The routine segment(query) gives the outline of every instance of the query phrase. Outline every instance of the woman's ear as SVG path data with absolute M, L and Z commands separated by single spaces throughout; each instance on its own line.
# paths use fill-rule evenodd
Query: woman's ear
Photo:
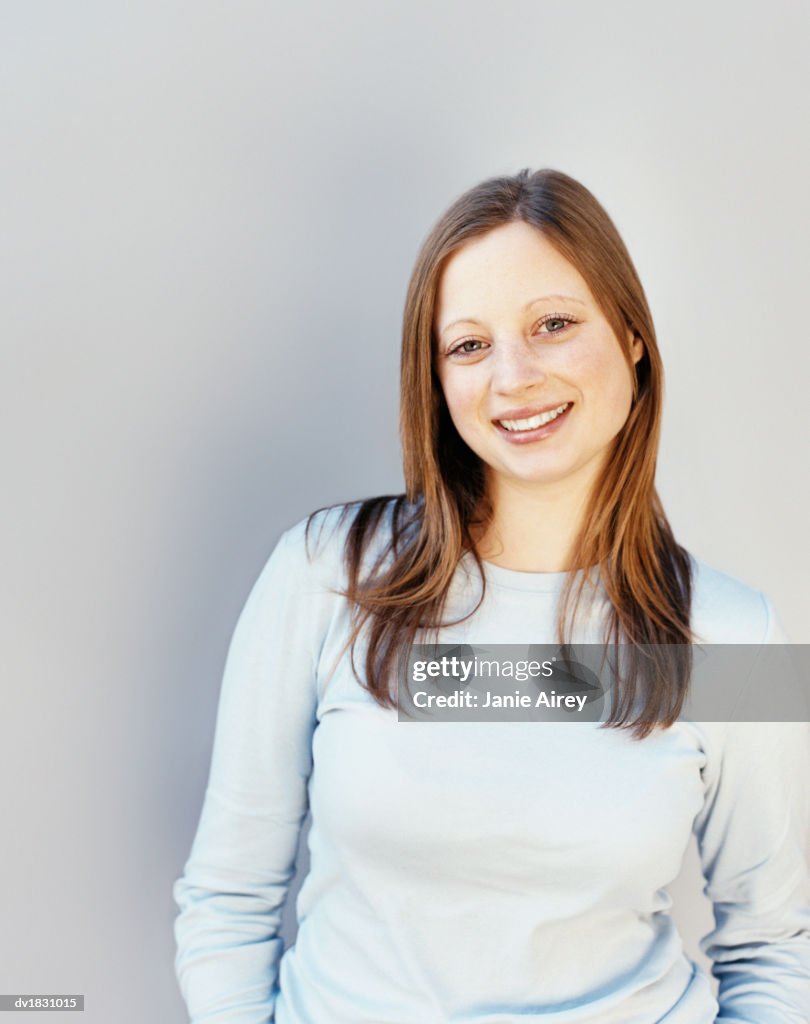
M 644 344 L 640 338 L 631 330 L 628 330 L 628 339 L 632 361 L 635 365 L 641 359 L 644 354 L 645 348 Z

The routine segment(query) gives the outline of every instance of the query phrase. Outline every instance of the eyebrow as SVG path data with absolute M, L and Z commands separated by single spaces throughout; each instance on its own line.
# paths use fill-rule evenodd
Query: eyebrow
M 575 297 L 556 293 L 539 297 L 531 300 L 524 306 L 522 311 L 525 312 L 532 306 L 538 302 L 552 300 L 558 300 L 575 303 L 585 307 L 585 302 Z M 473 318 L 459 318 L 444 326 L 439 332 L 440 336 L 452 327 L 462 323 L 480 323 Z

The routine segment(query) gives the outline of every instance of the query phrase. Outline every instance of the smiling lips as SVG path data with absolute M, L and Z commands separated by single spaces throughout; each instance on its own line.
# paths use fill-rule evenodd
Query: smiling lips
M 511 413 L 508 418 L 496 419 L 492 421 L 502 436 L 515 443 L 525 443 L 545 437 L 553 433 L 566 418 L 574 403 L 565 402 L 559 405 L 538 410 L 533 410 L 529 408 L 518 409 Z

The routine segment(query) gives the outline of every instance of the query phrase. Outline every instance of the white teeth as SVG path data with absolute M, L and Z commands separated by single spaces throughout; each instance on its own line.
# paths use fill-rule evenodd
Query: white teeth
M 536 429 L 550 422 L 567 409 L 570 403 L 566 403 L 553 410 L 542 413 L 527 419 L 511 420 L 499 420 L 500 425 L 511 431 L 519 431 Z

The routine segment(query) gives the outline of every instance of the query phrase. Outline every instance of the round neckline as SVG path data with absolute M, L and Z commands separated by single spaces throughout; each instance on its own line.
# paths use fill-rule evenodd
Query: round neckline
M 571 573 L 567 571 L 548 572 L 525 571 L 506 568 L 484 560 L 483 565 L 487 583 L 506 588 L 528 591 L 551 592 L 560 590 Z M 474 557 L 468 550 L 463 556 L 462 560 L 466 563 L 467 573 L 478 572 Z

